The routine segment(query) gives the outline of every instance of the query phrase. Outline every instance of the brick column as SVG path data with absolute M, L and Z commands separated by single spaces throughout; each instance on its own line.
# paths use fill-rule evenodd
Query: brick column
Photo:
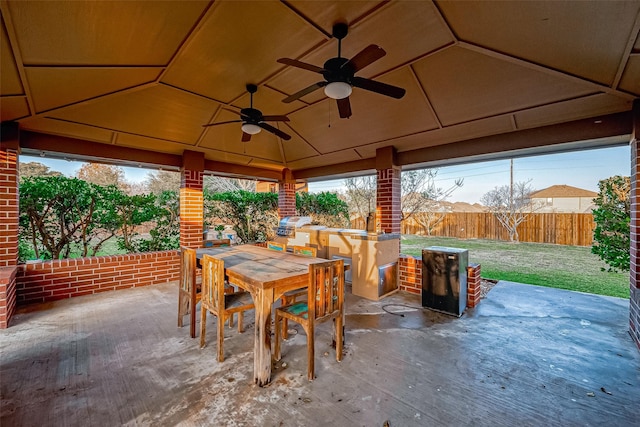
M 376 223 L 380 231 L 387 233 L 401 233 L 401 168 L 397 166 L 395 159 L 396 155 L 394 147 L 384 147 L 376 151 L 377 186 L 376 199 Z
M 19 206 L 18 183 L 19 179 L 18 170 L 18 155 L 19 151 L 18 140 L 18 129 L 17 124 L 2 125 L 2 144 L 0 148 L 0 279 L 0 329 L 7 328 L 16 306 L 16 275 L 18 256 L 18 228 Z
M 204 222 L 203 213 L 203 183 L 204 161 L 204 154 L 199 152 L 185 151 L 183 155 L 183 166 L 181 170 L 180 209 L 180 245 L 185 247 L 194 248 L 202 247 Z
M 476 307 L 480 303 L 481 295 L 481 268 L 480 264 L 471 263 L 467 268 L 467 307 L 471 308 Z
M 279 181 L 278 206 L 278 213 L 280 220 L 284 217 L 296 215 L 296 185 L 288 168 L 283 171 L 283 177 L 281 181 Z
M 640 214 L 637 212 L 640 205 L 640 173 L 638 161 L 640 154 L 640 99 L 636 99 L 633 104 L 633 130 L 631 142 L 631 177 L 630 241 L 630 333 L 639 349 L 640 349 L 640 255 L 638 246 L 640 241 Z

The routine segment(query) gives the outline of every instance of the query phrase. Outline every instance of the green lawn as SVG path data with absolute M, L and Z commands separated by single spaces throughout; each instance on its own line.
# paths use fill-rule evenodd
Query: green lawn
M 421 249 L 431 246 L 442 246 L 469 249 L 469 262 L 481 264 L 481 276 L 487 279 L 504 280 L 623 298 L 629 298 L 629 272 L 611 273 L 600 270 L 607 265 L 590 252 L 590 247 L 583 247 L 530 243 L 511 243 L 502 241 L 482 240 L 466 240 L 450 238 L 403 235 L 401 242 L 402 253 L 415 256 L 421 256 Z

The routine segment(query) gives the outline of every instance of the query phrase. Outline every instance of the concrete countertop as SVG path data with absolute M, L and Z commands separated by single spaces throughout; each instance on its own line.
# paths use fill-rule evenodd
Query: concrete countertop
M 350 237 L 353 239 L 366 240 L 377 241 L 396 240 L 400 239 L 400 233 L 363 233 L 361 234 L 355 234 Z

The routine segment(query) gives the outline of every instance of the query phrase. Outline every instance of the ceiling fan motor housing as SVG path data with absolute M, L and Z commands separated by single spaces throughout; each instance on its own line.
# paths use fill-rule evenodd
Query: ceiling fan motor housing
M 325 70 L 322 74 L 326 81 L 330 83 L 333 82 L 345 82 L 351 84 L 351 81 L 354 76 L 354 70 L 349 66 L 342 67 L 349 61 L 349 59 L 340 57 L 336 57 L 330 59 L 326 61 L 323 68 Z

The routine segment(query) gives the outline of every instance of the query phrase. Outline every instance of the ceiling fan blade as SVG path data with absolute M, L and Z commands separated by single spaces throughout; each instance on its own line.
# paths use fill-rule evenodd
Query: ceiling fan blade
M 249 134 L 245 132 L 243 132 L 241 141 L 244 142 L 249 142 L 251 138 L 251 134 Z
M 263 122 L 261 122 L 256 125 L 268 131 L 285 140 L 290 140 L 291 136 L 268 124 Z
M 300 61 L 287 58 L 281 58 L 276 61 L 286 65 L 292 66 L 321 74 L 326 70 L 311 64 L 305 63 Z
M 365 48 L 344 64 L 343 64 L 341 68 L 351 67 L 354 73 L 362 69 L 386 55 L 386 52 L 380 47 L 376 45 L 372 44 Z
M 224 124 L 233 123 L 242 122 L 242 120 L 231 120 L 233 121 L 228 121 L 215 123 L 207 124 L 203 125 L 203 127 L 208 127 L 220 125 Z
M 322 81 L 314 84 L 284 99 L 283 100 L 284 103 L 289 103 L 294 101 L 328 84 L 326 81 Z
M 405 89 L 368 79 L 357 77 L 352 78 L 352 84 L 357 87 L 394 98 L 399 99 L 405 95 L 406 91 Z
M 352 114 L 351 109 L 350 102 L 348 97 L 340 99 L 337 99 L 337 102 L 339 113 L 340 118 L 349 118 Z
M 288 117 L 283 115 L 271 115 L 269 116 L 264 116 L 262 117 L 262 121 L 290 121 Z

